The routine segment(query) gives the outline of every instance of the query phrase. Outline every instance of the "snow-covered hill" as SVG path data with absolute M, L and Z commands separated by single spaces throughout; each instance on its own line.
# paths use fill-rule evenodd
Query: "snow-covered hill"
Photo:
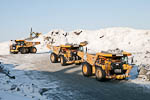
M 67 32 L 60 30 L 53 30 L 43 36 L 49 36 L 51 41 L 55 42 L 54 45 L 58 45 L 68 43 L 77 43 L 77 44 L 84 41 L 88 41 L 88 48 L 93 51 L 98 52 L 98 51 L 112 49 L 119 48 L 123 50 L 133 52 L 137 52 L 150 51 L 150 44 L 149 46 L 150 40 L 150 30 L 139 30 L 128 28 L 123 28 L 120 27 L 116 28 L 109 28 L 97 30 L 90 31 L 88 30 L 78 30 L 70 32 L 67 33 Z M 78 35 L 76 34 L 79 33 Z
M 69 43 L 75 44 L 79 44 L 80 42 L 87 41 L 88 43 L 87 47 L 89 53 L 94 53 L 99 52 L 103 50 L 115 49 L 118 48 L 125 51 L 130 52 L 133 54 L 135 63 L 139 65 L 140 64 L 150 64 L 149 58 L 150 46 L 150 30 L 140 30 L 129 28 L 117 27 L 115 28 L 109 28 L 97 30 L 77 30 L 69 32 L 66 32 L 62 30 L 52 30 L 46 34 L 45 34 L 34 40 L 32 41 L 41 41 L 41 45 L 39 50 L 42 51 L 41 49 L 43 49 L 47 43 L 53 43 L 53 45 L 57 45 Z
M 0 45 L 0 55 L 8 55 L 9 53 L 9 46 L 10 42 L 8 41 L 4 42 L 1 42 Z
M 81 29 L 69 32 L 66 32 L 62 30 L 57 30 L 59 29 L 52 30 L 46 34 L 42 35 L 38 38 L 37 38 L 32 41 L 40 41 L 41 43 L 42 44 L 35 46 L 38 48 L 38 52 L 46 52 L 50 51 L 46 48 L 46 44 L 51 43 L 53 43 L 53 45 L 57 45 L 69 43 L 75 44 L 79 44 L 80 42 L 87 41 L 88 43 L 87 47 L 89 53 L 94 53 L 99 52 L 103 50 L 115 49 L 118 48 L 122 50 L 130 52 L 133 54 L 135 63 L 138 65 L 141 64 L 150 64 L 150 59 L 149 61 L 150 54 L 149 56 L 150 50 L 150 30 L 142 30 L 129 28 L 123 27 L 115 27 L 113 28 L 108 28 L 97 30 L 83 30 Z M 9 42 L 2 42 L 4 43 L 0 43 L 0 55 L 10 54 L 9 53 Z

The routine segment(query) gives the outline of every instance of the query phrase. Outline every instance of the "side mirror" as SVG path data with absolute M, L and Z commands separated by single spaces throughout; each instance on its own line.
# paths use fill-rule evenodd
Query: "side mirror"
M 87 50 L 88 50 L 86 46 L 86 52 L 87 54 Z
M 131 64 L 135 63 L 134 62 L 134 55 L 131 59 Z

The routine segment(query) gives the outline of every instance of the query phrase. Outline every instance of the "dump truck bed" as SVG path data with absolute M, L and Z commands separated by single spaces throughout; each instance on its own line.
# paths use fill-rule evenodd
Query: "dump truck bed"
M 78 56 L 80 56 L 82 58 L 83 62 L 86 61 L 90 64 L 93 65 L 95 63 L 96 59 L 100 57 L 109 58 L 115 58 L 120 57 L 129 56 L 132 54 L 127 52 L 118 53 L 120 54 L 116 53 L 112 53 L 114 54 L 107 52 L 99 52 L 94 54 L 94 53 L 89 54 L 91 53 L 85 53 L 81 51 L 78 51 Z
M 39 42 L 25 42 L 26 44 L 26 46 L 31 47 L 32 46 L 39 45 L 41 43 Z

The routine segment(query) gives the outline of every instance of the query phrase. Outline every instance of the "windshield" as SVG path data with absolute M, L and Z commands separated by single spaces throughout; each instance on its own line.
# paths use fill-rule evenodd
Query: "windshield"
M 83 47 L 79 47 L 80 52 L 81 51 L 84 51 L 84 48 Z
M 122 62 L 126 64 L 128 63 L 128 57 L 126 56 L 127 57 L 122 57 Z
M 18 45 L 24 45 L 24 41 L 20 41 L 16 42 L 17 44 Z
M 126 56 L 122 57 L 113 57 L 112 60 L 114 62 L 123 62 L 125 64 L 129 63 L 128 62 L 128 57 Z

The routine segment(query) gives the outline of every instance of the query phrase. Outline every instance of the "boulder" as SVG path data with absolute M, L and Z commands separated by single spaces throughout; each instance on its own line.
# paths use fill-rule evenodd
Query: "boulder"
M 10 89 L 11 90 L 15 90 L 17 87 L 18 86 L 13 84 Z
M 146 75 L 147 71 L 148 72 L 145 68 L 146 67 L 141 67 L 139 70 L 139 75 Z
M 43 93 L 48 91 L 50 89 L 46 88 L 41 88 L 39 91 L 40 95 L 43 95 Z
M 139 73 L 138 78 L 142 78 L 142 80 L 146 81 L 150 81 L 150 65 L 141 65 L 138 67 L 138 71 Z

